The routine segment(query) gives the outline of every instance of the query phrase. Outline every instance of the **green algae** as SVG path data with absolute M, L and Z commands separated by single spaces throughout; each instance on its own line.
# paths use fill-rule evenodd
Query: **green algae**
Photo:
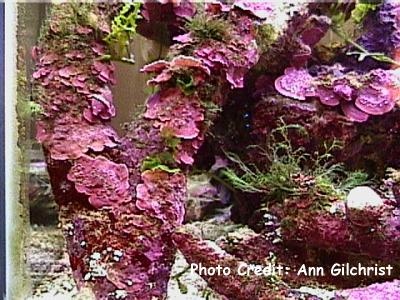
M 235 168 L 228 167 L 221 171 L 221 176 L 233 187 L 238 190 L 248 193 L 257 193 L 266 194 L 270 198 L 282 201 L 288 197 L 293 196 L 310 195 L 324 201 L 332 198 L 339 199 L 344 199 L 348 191 L 357 186 L 364 185 L 370 183 L 369 175 L 362 171 L 348 171 L 342 163 L 334 163 L 332 152 L 341 147 L 340 143 L 335 140 L 331 143 L 324 143 L 324 151 L 315 153 L 307 153 L 304 148 L 294 148 L 289 138 L 289 130 L 294 130 L 299 131 L 302 135 L 307 134 L 302 126 L 296 125 L 286 125 L 284 123 L 271 132 L 266 148 L 261 150 L 268 160 L 268 164 L 263 168 L 258 167 L 253 164 L 248 165 L 241 160 L 239 156 L 233 153 L 225 153 L 230 161 L 234 163 Z

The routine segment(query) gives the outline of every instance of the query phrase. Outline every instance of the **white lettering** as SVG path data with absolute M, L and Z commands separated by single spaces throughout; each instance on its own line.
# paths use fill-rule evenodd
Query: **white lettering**
M 219 265 L 218 265 L 214 267 L 205 267 L 200 263 L 198 264 L 191 264 L 190 267 L 191 272 L 196 272 L 201 276 L 220 276 L 222 275 L 227 276 L 231 274 L 231 269 L 228 267 L 223 267 Z

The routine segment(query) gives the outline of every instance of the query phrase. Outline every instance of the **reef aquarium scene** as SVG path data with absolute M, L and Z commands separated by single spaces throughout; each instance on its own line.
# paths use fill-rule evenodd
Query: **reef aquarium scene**
M 400 1 L 196 1 L 162 0 L 135 2 L 105 2 L 15 3 L 17 16 L 16 41 L 18 136 L 21 159 L 18 235 L 13 239 L 15 278 L 12 299 L 247 300 L 303 299 L 308 300 L 400 300 Z

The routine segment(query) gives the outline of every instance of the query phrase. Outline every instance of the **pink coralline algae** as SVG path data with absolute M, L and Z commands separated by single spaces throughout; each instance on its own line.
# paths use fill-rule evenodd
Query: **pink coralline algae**
M 57 160 L 77 159 L 90 150 L 97 152 L 102 151 L 107 147 L 112 148 L 116 146 L 118 139 L 115 131 L 107 126 L 100 124 L 90 124 L 82 120 L 79 121 L 67 117 L 63 118 L 59 118 L 54 121 L 52 130 L 49 128 L 45 122 L 41 121 L 37 123 L 36 133 L 37 140 L 45 146 L 49 150 L 51 158 Z
M 292 19 L 287 30 L 286 36 L 283 37 L 283 41 L 286 45 L 282 48 L 286 50 L 290 55 L 288 58 L 290 65 L 297 68 L 301 68 L 305 67 L 312 56 L 314 47 L 323 37 L 329 28 L 330 23 L 330 19 L 324 16 L 319 16 L 300 13 L 298 16 Z M 279 42 L 277 47 L 281 46 Z
M 95 59 L 100 56 L 105 45 L 95 42 L 91 48 L 83 49 L 78 46 L 70 48 L 62 48 L 59 54 L 53 49 L 47 49 L 50 44 L 45 44 L 40 48 L 35 48 L 35 57 L 37 64 L 37 69 L 32 76 L 39 87 L 46 91 L 47 98 L 39 94 L 38 102 L 43 107 L 43 119 L 37 123 L 37 139 L 49 150 L 51 158 L 58 160 L 74 159 L 78 158 L 91 149 L 97 152 L 102 151 L 107 147 L 115 147 L 118 142 L 117 134 L 112 128 L 102 122 L 115 116 L 115 108 L 113 104 L 112 94 L 108 85 L 115 83 L 114 68 L 110 62 L 101 62 Z M 93 34 L 91 29 L 78 27 L 74 33 L 85 38 Z M 67 60 L 61 59 L 61 54 L 69 59 Z M 55 48 L 63 45 L 57 44 Z
M 275 73 L 281 73 L 286 67 L 304 68 L 308 66 L 311 59 L 314 55 L 314 48 L 326 33 L 328 31 L 330 23 L 330 19 L 325 16 L 310 14 L 310 12 L 304 8 L 299 8 L 296 15 L 289 20 L 287 28 L 284 31 L 270 47 L 266 52 L 261 55 L 260 63 Z M 303 4 L 308 5 L 308 3 Z
M 354 122 L 364 122 L 368 120 L 369 116 L 368 114 L 358 109 L 353 103 L 343 102 L 341 104 L 341 109 L 348 119 Z
M 398 300 L 400 293 L 400 280 L 395 280 L 391 282 L 378 283 L 370 285 L 366 287 L 356 288 L 341 291 L 334 293 L 338 299 L 357 300 L 377 299 L 388 300 Z
M 194 4 L 190 1 L 172 1 L 170 2 L 174 3 L 174 12 L 176 15 L 177 16 L 182 18 L 189 19 L 194 16 L 196 12 L 196 8 Z
M 318 96 L 321 103 L 328 106 L 336 106 L 340 104 L 340 98 L 337 96 L 338 90 L 334 88 L 334 90 L 322 86 L 317 88 L 316 93 Z
M 190 234 L 182 232 L 177 232 L 173 234 L 173 240 L 178 249 L 180 250 L 189 264 L 197 264 L 207 268 L 211 268 L 219 266 L 230 268 L 231 272 L 230 276 L 225 276 L 222 274 L 217 274 L 210 276 L 203 274 L 202 276 L 214 290 L 230 299 L 244 300 L 251 299 L 260 299 L 260 295 L 265 285 L 266 280 L 261 276 L 255 277 L 250 281 L 243 276 L 237 274 L 238 267 L 240 266 L 241 261 L 233 256 L 225 252 L 216 250 L 205 242 Z M 271 295 L 276 296 L 279 294 L 275 294 L 271 289 Z
M 113 65 L 112 64 L 96 61 L 93 63 L 92 70 L 93 74 L 97 75 L 97 76 L 102 82 L 107 83 L 114 84 L 116 83 L 114 75 L 114 71 L 115 69 Z
M 185 56 L 181 55 L 174 58 L 169 62 L 162 60 L 160 60 L 145 66 L 141 69 L 142 72 L 151 73 L 158 73 L 158 75 L 147 82 L 149 84 L 158 84 L 169 81 L 174 75 L 182 74 L 184 72 L 193 72 L 192 76 L 194 77 L 194 85 L 196 85 L 203 81 L 204 81 L 206 75 L 210 75 L 210 70 L 203 63 L 203 62 L 195 58 L 189 56 Z
M 247 72 L 250 66 L 254 65 L 258 60 L 258 53 L 254 44 L 250 43 L 246 45 L 245 43 L 238 40 L 233 40 L 230 45 L 217 41 L 210 41 L 206 44 L 195 51 L 195 55 L 201 59 L 207 66 L 215 70 L 215 71 L 220 70 L 224 72 L 227 80 L 230 84 L 232 88 L 242 88 L 244 84 L 244 76 Z
M 400 36 L 399 32 L 400 26 L 400 5 L 397 1 L 392 0 L 384 2 L 379 12 L 380 21 L 385 27 L 389 27 L 390 33 L 389 38 L 390 44 L 388 48 L 392 51 L 391 55 L 397 55 L 396 51 L 399 51 L 400 47 Z
M 387 218 L 386 218 L 384 223 L 385 229 L 385 234 L 390 238 L 393 240 L 397 240 L 398 243 L 400 243 L 398 236 L 400 233 L 400 208 L 393 210 L 391 215 Z
M 136 189 L 137 200 L 136 203 L 137 208 L 158 219 L 164 223 L 165 228 L 174 228 L 182 224 L 184 217 L 184 204 L 182 201 L 184 197 L 186 189 L 185 187 L 186 183 L 184 176 L 180 173 L 176 174 L 172 174 L 162 171 L 145 171 L 142 175 L 143 183 L 138 185 Z
M 112 98 L 112 91 L 107 87 L 99 89 L 99 93 L 93 94 L 90 95 L 91 105 L 90 109 L 86 108 L 83 114 L 86 120 L 90 122 L 94 122 L 96 118 L 94 117 L 99 117 L 104 120 L 107 120 L 115 116 L 116 113 L 114 105 L 112 103 L 113 99 Z
M 176 1 L 170 0 L 162 1 L 156 0 L 158 1 L 144 1 L 141 12 L 142 18 L 138 24 L 138 32 L 145 37 L 160 41 L 165 43 L 165 34 L 164 37 L 159 33 L 167 29 L 169 33 L 165 33 L 170 37 L 173 37 L 182 33 L 183 24 L 189 19 L 195 15 L 196 11 L 196 6 L 194 2 L 190 1 Z
M 270 263 L 275 264 L 266 257 L 273 247 L 267 246 L 260 251 L 259 244 L 245 248 L 239 255 L 245 256 L 243 260 L 226 252 L 222 249 L 215 245 L 210 245 L 209 241 L 202 240 L 194 235 L 178 229 L 173 235 L 173 240 L 178 249 L 180 250 L 189 264 L 194 264 L 206 268 L 229 268 L 230 272 L 229 276 L 225 276 L 222 272 L 215 272 L 212 276 L 205 272 L 199 272 L 201 277 L 205 280 L 212 289 L 228 299 L 243 300 L 253 299 L 258 300 L 291 299 L 314 299 L 305 294 L 291 290 L 290 286 L 280 278 L 266 275 L 256 276 L 258 275 L 243 276 L 243 273 L 239 274 L 238 270 L 249 270 L 255 267 L 262 273 L 262 265 Z M 258 239 L 265 245 L 269 243 L 264 236 Z M 257 263 L 257 255 L 264 255 L 262 260 Z M 267 252 L 262 254 L 262 250 L 267 250 Z M 234 248 L 237 244 L 234 241 Z M 260 265 L 255 264 L 260 262 Z M 251 254 L 246 252 L 248 250 Z M 252 248 L 251 250 L 246 248 Z
M 363 35 L 356 41 L 359 44 L 371 53 L 382 53 L 396 60 L 400 49 L 400 3 L 396 0 L 390 0 L 388 1 L 382 1 L 382 4 L 371 14 L 363 21 Z M 362 62 L 358 61 L 355 57 L 346 58 L 346 64 L 353 66 L 356 69 L 370 70 L 376 68 L 387 68 L 391 66 L 388 63 L 374 60 L 370 57 L 366 57 Z M 353 47 L 349 51 L 358 50 Z
M 304 254 L 307 260 L 314 259 L 308 254 L 301 252 L 293 255 L 288 248 L 291 244 L 272 243 L 268 236 L 268 231 L 261 234 L 245 234 L 241 239 L 230 242 L 221 241 L 223 248 L 227 253 L 220 249 L 217 250 L 215 245 L 211 246 L 205 241 L 185 232 L 184 228 L 174 233 L 173 238 L 175 244 L 185 257 L 189 264 L 193 263 L 206 268 L 218 266 L 230 268 L 231 272 L 229 276 L 224 276 L 217 273 L 211 276 L 204 272 L 200 274 L 214 290 L 230 299 L 255 299 L 259 300 L 286 299 L 315 299 L 309 295 L 291 289 L 291 284 L 298 286 L 300 282 L 305 283 L 299 276 L 292 276 L 288 273 L 270 281 L 268 277 L 261 277 L 265 280 L 259 281 L 260 276 L 251 276 L 251 281 L 236 274 L 239 264 L 246 266 L 257 264 L 263 265 L 269 262 L 268 254 L 278 255 L 278 261 L 273 263 L 288 266 L 292 269 L 298 269 L 304 262 Z M 335 291 L 336 299 L 347 299 L 358 300 L 369 299 L 372 295 L 379 299 L 397 299 L 400 287 L 398 279 L 391 282 L 373 284 L 365 287 L 340 290 Z M 326 232 L 340 230 L 340 224 L 331 224 L 328 220 Z M 344 236 L 331 235 L 332 241 L 340 241 Z M 321 276 L 318 280 L 329 280 L 329 276 Z M 307 276 L 306 283 L 310 284 L 310 276 Z M 298 244 L 294 244 L 298 251 Z M 329 268 L 333 265 L 328 263 Z M 320 216 L 323 222 L 324 217 Z M 349 279 L 345 283 L 348 285 Z
M 38 139 L 44 147 L 56 199 L 60 206 L 60 219 L 65 227 L 72 225 L 73 229 L 66 232 L 68 250 L 75 281 L 92 289 L 97 299 L 119 298 L 115 291 L 122 288 L 127 295 L 126 299 L 162 299 L 166 292 L 169 274 L 174 258 L 175 249 L 172 244 L 170 233 L 174 228 L 182 223 L 184 212 L 183 201 L 186 189 L 185 177 L 182 173 L 172 174 L 161 171 L 145 171 L 142 175 L 139 168 L 146 157 L 166 150 L 160 127 L 164 121 L 177 129 L 177 135 L 194 135 L 185 131 L 184 127 L 195 119 L 202 119 L 189 110 L 201 111 L 199 106 L 193 106 L 183 95 L 178 88 L 179 99 L 166 98 L 174 105 L 181 106 L 180 113 L 189 113 L 175 121 L 165 113 L 163 118 L 147 119 L 142 116 L 137 123 L 139 127 L 131 136 L 136 136 L 136 140 L 123 139 L 123 144 L 107 121 L 115 115 L 109 85 L 114 83 L 113 67 L 110 62 L 98 59 L 103 55 L 107 55 L 107 47 L 102 41 L 104 37 L 101 31 L 110 28 L 105 20 L 109 20 L 114 8 L 112 4 L 90 4 L 90 13 L 96 18 L 100 31 L 89 30 L 74 23 L 67 25 L 62 35 L 54 39 L 54 32 L 60 32 L 60 22 L 77 19 L 75 7 L 70 4 L 53 5 L 52 13 L 49 17 L 50 29 L 42 35 L 39 48 L 35 50 L 37 69 L 33 76 L 38 93 L 38 103 L 43 107 L 43 114 L 38 124 Z M 102 272 L 93 272 L 93 253 L 100 254 L 95 260 Z M 118 257 L 102 254 L 110 249 L 118 249 Z M 83 43 L 73 43 L 71 39 L 78 39 Z M 160 105 L 167 109 L 168 105 L 161 101 Z M 187 59 L 187 63 L 197 63 L 192 59 Z M 184 61 L 175 59 L 177 66 Z M 65 186 L 62 192 L 58 192 L 61 185 Z M 197 70 L 205 76 L 207 72 Z
M 65 78 L 69 78 L 79 74 L 82 71 L 78 68 L 74 66 L 68 66 L 58 70 L 58 75 L 61 77 Z
M 53 53 L 48 53 L 50 54 L 45 55 L 40 58 L 40 63 L 44 65 L 49 65 L 53 63 L 59 59 L 59 56 L 57 54 Z
M 386 72 L 380 69 L 377 69 L 370 72 L 369 75 L 371 78 L 368 85 L 360 90 L 355 101 L 355 106 L 364 112 L 371 115 L 381 115 L 390 111 L 394 108 L 396 100 L 398 100 L 399 87 L 395 87 L 394 81 L 399 79 L 393 78 L 397 73 L 389 73 L 390 71 Z
M 78 282 L 91 288 L 98 299 L 117 299 L 116 290 L 123 289 L 127 299 L 164 299 L 176 249 L 173 244 L 171 233 L 184 221 L 184 201 L 186 194 L 186 175 L 180 169 L 194 163 L 195 156 L 203 142 L 209 124 L 205 122 L 205 101 L 220 105 L 228 98 L 229 88 L 243 87 L 245 74 L 257 63 L 259 52 L 255 41 L 256 29 L 259 19 L 237 7 L 225 15 L 223 21 L 234 24 L 225 41 L 181 39 L 181 42 L 190 42 L 193 51 L 171 52 L 172 59 L 159 61 L 144 67 L 143 71 L 157 74 L 151 82 L 158 85 L 159 91 L 148 99 L 145 112 L 132 123 L 124 139 L 119 139 L 107 121 L 115 115 L 109 86 L 115 82 L 113 64 L 99 57 L 108 54 L 107 47 L 102 41 L 109 28 L 109 21 L 118 6 L 101 4 L 91 5 L 90 9 L 100 30 L 79 23 L 74 6 L 66 3 L 59 6 L 49 17 L 50 29 L 41 36 L 40 49 L 35 50 L 37 59 L 37 70 L 34 74 L 35 84 L 39 91 L 39 104 L 43 107 L 44 113 L 38 125 L 38 138 L 45 148 L 53 187 L 58 188 L 62 183 L 60 178 L 71 182 L 63 193 L 57 193 L 56 198 L 60 205 L 62 223 L 67 229 L 67 245 L 74 276 Z M 151 21 L 150 26 L 167 25 L 171 37 L 183 33 L 183 23 L 195 13 L 194 6 L 191 2 L 173 2 L 163 3 L 145 2 L 142 22 Z M 155 168 L 142 170 L 144 160 L 167 152 L 171 160 L 160 167 L 175 169 L 171 172 Z M 93 258 L 95 252 L 97 262 L 102 268 L 100 274 L 92 272 Z M 119 250 L 117 259 L 107 252 L 109 248 Z M 61 22 L 72 19 L 78 21 L 63 28 Z M 201 50 L 217 53 L 221 57 L 212 58 Z M 168 14 L 156 15 L 165 8 Z M 167 145 L 170 137 L 174 146 Z M 163 8 L 156 11 L 148 8 Z M 77 38 L 83 43 L 74 43 Z
M 50 73 L 51 73 L 52 69 L 49 67 L 41 67 L 43 68 L 38 68 L 32 75 L 32 76 L 34 79 L 38 79 L 47 75 Z
M 193 16 L 196 12 L 195 5 L 189 1 L 183 1 L 161 0 L 157 0 L 155 1 L 145 1 L 144 8 L 142 12 L 143 17 L 148 21 L 152 21 L 152 22 L 160 20 L 171 19 L 178 17 L 185 18 L 189 18 Z M 165 14 L 169 14 L 166 16 Z
M 391 112 L 399 98 L 399 94 L 398 77 L 397 73 L 393 71 L 387 71 L 380 69 L 375 69 L 363 75 L 345 74 L 344 78 L 340 78 L 333 81 L 331 90 L 340 102 L 343 112 L 352 120 L 359 122 L 365 121 L 368 117 L 368 115 L 380 115 Z
M 237 1 L 233 1 L 233 4 L 229 5 L 222 1 L 215 0 L 211 1 L 207 1 L 205 7 L 207 12 L 214 14 L 226 13 L 235 8 L 239 9 L 261 20 L 265 19 L 273 15 L 274 11 L 273 3 L 269 2 L 257 1 L 250 2 L 241 0 Z
M 358 122 L 363 122 L 367 120 L 370 115 L 381 115 L 390 112 L 394 107 L 399 98 L 399 76 L 397 71 L 375 69 L 365 74 L 358 74 L 351 72 L 342 75 L 332 79 L 332 74 L 326 73 L 312 77 L 306 69 L 301 69 L 287 68 L 283 76 L 278 77 L 275 81 L 275 87 L 278 92 L 283 95 L 295 99 L 304 100 L 308 97 L 317 97 L 322 104 L 329 106 L 336 106 L 340 104 L 343 112 L 351 121 Z
M 162 137 L 158 128 L 154 126 L 155 120 L 140 118 L 131 123 L 127 129 L 127 133 L 121 140 L 120 148 L 123 161 L 129 164 L 129 168 L 138 170 L 138 174 L 131 174 L 135 177 L 140 175 L 140 164 L 145 158 L 167 150 L 164 138 Z
M 160 130 L 168 130 L 173 136 L 186 139 L 192 139 L 198 136 L 200 131 L 197 126 L 197 123 L 204 120 L 203 110 L 199 104 L 199 100 L 194 97 L 185 96 L 178 88 L 171 88 L 169 89 L 163 90 L 158 93 L 151 96 L 147 103 L 147 110 L 144 116 L 145 118 L 157 120 L 155 126 L 159 126 Z
M 75 187 L 78 192 L 83 193 L 89 196 L 88 200 L 91 205 L 96 208 L 110 207 L 120 205 L 125 202 L 132 201 L 129 193 L 128 170 L 125 164 L 117 164 L 102 156 L 98 156 L 94 158 L 84 155 L 75 161 L 67 176 L 69 180 L 75 183 Z
M 204 69 L 209 69 L 211 73 L 216 74 L 222 72 L 232 88 L 241 88 L 244 84 L 244 77 L 251 66 L 255 65 L 259 58 L 259 54 L 255 40 L 255 35 L 254 20 L 245 14 L 251 9 L 243 3 L 238 5 L 235 10 L 232 6 L 229 10 L 227 6 L 217 2 L 207 3 L 207 12 L 210 16 L 222 13 L 230 15 L 231 22 L 235 29 L 229 32 L 229 40 L 225 41 L 220 41 L 213 39 L 208 39 L 201 41 L 194 37 L 195 35 L 189 32 L 175 38 L 175 40 L 181 44 L 179 47 L 196 44 L 192 59 L 201 61 Z M 266 4 L 265 10 L 268 11 L 273 9 Z M 259 7 L 265 7 L 261 3 Z M 253 15 L 254 19 L 259 19 Z
M 192 43 L 193 41 L 193 37 L 191 33 L 190 32 L 188 33 L 182 34 L 177 36 L 173 38 L 173 42 L 174 41 L 181 43 Z
M 284 75 L 276 79 L 275 83 L 275 87 L 278 92 L 283 95 L 295 99 L 300 100 L 304 100 L 308 97 L 315 95 L 314 90 L 312 86 L 312 77 L 307 70 L 303 69 L 296 69 L 292 67 L 285 69 Z
M 265 19 L 271 16 L 274 11 L 272 7 L 272 3 L 270 2 L 258 1 L 250 2 L 242 0 L 238 1 L 234 1 L 234 7 L 237 7 L 244 11 L 247 11 L 256 17 L 260 19 Z
M 205 11 L 209 12 L 207 13 L 217 14 L 229 12 L 231 10 L 231 6 L 227 4 L 222 3 L 221 1 L 215 0 L 209 0 L 211 1 L 207 1 L 205 5 Z
M 196 139 L 192 140 L 184 140 L 177 146 L 177 150 L 174 154 L 176 161 L 187 165 L 192 165 L 194 162 L 194 155 L 195 155 L 202 144 L 204 140 L 204 133 L 200 132 Z
M 148 81 L 148 84 L 158 84 L 162 89 L 148 99 L 144 116 L 147 120 L 155 120 L 152 124 L 162 132 L 181 139 L 174 151 L 173 156 L 177 162 L 186 165 L 191 165 L 194 161 L 194 155 L 200 147 L 204 139 L 204 109 L 199 96 L 196 92 L 186 91 L 181 87 L 171 87 L 171 83 L 175 84 L 182 80 L 182 76 L 188 77 L 189 85 L 199 90 L 203 89 L 203 84 L 212 79 L 220 81 L 222 86 L 227 86 L 233 88 L 243 87 L 245 73 L 257 62 L 259 53 L 255 41 L 255 34 L 254 21 L 247 13 L 238 8 L 229 12 L 229 18 L 237 30 L 230 32 L 228 40 L 223 42 L 212 39 L 201 41 L 190 32 L 184 34 L 175 39 L 178 43 L 173 51 L 178 52 L 186 46 L 194 47 L 193 56 L 178 55 L 170 61 L 160 60 L 144 66 L 141 72 L 156 73 L 154 78 Z M 215 95 L 210 100 L 218 104 L 219 98 Z

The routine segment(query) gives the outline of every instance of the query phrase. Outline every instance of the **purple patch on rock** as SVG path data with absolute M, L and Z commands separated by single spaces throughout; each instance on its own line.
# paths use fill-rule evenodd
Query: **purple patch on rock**
M 78 74 L 81 72 L 77 67 L 72 66 L 68 66 L 63 68 L 58 71 L 59 76 L 65 78 L 69 78 Z
M 336 106 L 340 104 L 340 99 L 331 89 L 324 87 L 318 87 L 316 93 L 317 97 L 318 96 L 321 103 L 328 106 Z
M 390 91 L 383 87 L 378 87 L 374 88 L 372 87 L 368 87 L 361 90 L 358 96 L 355 101 L 355 106 L 359 109 L 368 114 L 373 115 L 381 115 L 386 113 L 390 111 L 395 107 L 395 103 L 391 97 Z
M 112 98 L 112 94 L 111 90 L 107 87 L 103 87 L 105 88 L 100 89 L 98 94 L 93 94 L 90 96 L 91 102 L 91 112 L 93 116 L 97 116 L 104 120 L 107 120 L 115 116 L 116 113 L 114 105 L 112 103 L 113 99 Z
M 55 53 L 51 53 L 46 55 L 45 55 L 40 59 L 40 63 L 44 65 L 49 65 L 55 62 L 59 58 L 58 55 L 54 54 Z
M 364 122 L 368 120 L 369 115 L 366 113 L 360 110 L 352 103 L 345 102 L 341 102 L 341 107 L 343 112 L 348 119 L 355 122 Z
M 176 3 L 173 9 L 176 16 L 183 18 L 189 19 L 195 15 L 196 13 L 196 8 L 195 3 L 188 1 L 180 1 Z
M 159 74 L 153 78 L 148 81 L 147 84 L 159 84 L 171 80 L 175 74 L 181 74 L 184 72 L 193 72 L 192 76 L 196 79 L 194 84 L 198 84 L 204 79 L 204 75 L 210 75 L 210 69 L 200 60 L 190 56 L 181 55 L 174 58 L 169 62 L 164 60 L 160 60 L 147 65 L 142 68 L 140 72 L 153 73 Z
M 400 293 L 400 280 L 395 280 L 391 282 L 377 283 L 365 287 L 349 289 L 341 291 L 336 292 L 336 297 L 343 298 L 349 300 L 364 300 L 368 299 L 391 300 L 398 300 Z
M 336 94 L 345 100 L 350 101 L 352 100 L 353 88 L 352 90 L 351 86 L 345 83 L 335 83 L 333 87 L 333 90 L 335 94 Z

